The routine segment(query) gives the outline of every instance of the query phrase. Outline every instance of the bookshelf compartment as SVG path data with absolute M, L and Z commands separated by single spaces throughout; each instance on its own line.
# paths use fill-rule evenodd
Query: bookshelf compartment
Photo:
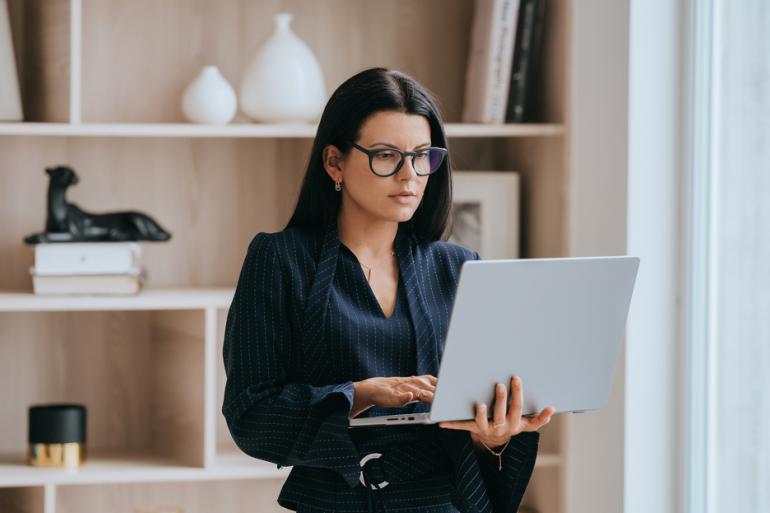
M 534 470 L 530 481 L 523 497 L 519 513 L 542 513 L 556 511 L 564 511 L 564 491 L 563 474 L 562 469 L 558 466 L 538 466 Z
M 24 121 L 69 122 L 70 67 L 70 0 L 7 0 L 23 111 Z
M 453 167 L 455 171 L 494 170 L 518 172 L 520 180 L 520 258 L 556 257 L 568 256 L 566 221 L 569 214 L 569 189 L 564 185 L 569 178 L 564 166 L 566 140 L 561 137 L 520 137 L 522 138 L 478 139 L 474 138 L 450 139 L 450 148 Z
M 170 311 L 51 312 L 0 313 L 0 403 L 7 405 L 6 414 L 0 417 L 0 430 L 4 435 L 0 441 L 0 482 L 21 469 L 27 449 L 27 408 L 33 404 L 56 402 L 78 402 L 87 407 L 87 460 L 112 459 L 117 461 L 143 458 L 159 460 L 161 465 L 202 466 L 204 449 L 204 311 Z
M 282 11 L 293 13 L 292 30 L 312 49 L 323 71 L 328 96 L 344 80 L 365 67 L 377 65 L 397 68 L 416 77 L 439 96 L 448 120 L 460 121 L 473 3 L 466 0 L 445 0 L 380 2 L 376 0 L 332 0 L 317 2 L 296 0 L 279 4 L 238 0 L 198 3 L 193 8 L 184 0 L 177 0 L 158 3 L 151 0 L 83 0 L 83 120 L 89 122 L 179 122 L 184 120 L 180 105 L 182 91 L 204 65 L 215 64 L 237 93 L 243 69 L 261 44 L 272 32 L 274 14 Z M 250 121 L 239 112 L 233 122 Z M 342 30 L 319 30 L 319 27 L 346 27 Z M 169 30 L 171 26 L 184 29 Z
M 0 510 L 4 513 L 44 513 L 45 495 L 45 489 L 41 486 L 33 487 L 0 487 Z
M 257 511 L 266 513 L 287 511 L 277 504 L 276 500 L 283 481 L 273 480 L 229 480 L 216 481 L 180 482 L 59 486 L 57 491 L 56 506 L 56 513 L 102 513 L 112 511 L 124 511 L 128 512 L 155 511 L 189 513 L 251 513 Z M 169 509 L 152 509 L 162 507 Z
M 447 122 L 461 122 L 474 3 L 463 0 L 433 0 L 417 3 L 401 0 L 383 4 L 374 0 L 330 0 L 320 3 L 296 0 L 278 5 L 257 4 L 241 0 L 228 0 L 214 4 L 203 3 L 193 10 L 182 0 L 158 4 L 149 0 L 83 0 L 83 120 L 87 122 L 184 122 L 180 104 L 182 91 L 204 65 L 215 64 L 237 93 L 242 72 L 252 55 L 272 32 L 273 14 L 284 11 L 294 14 L 292 28 L 312 49 L 323 71 L 328 96 L 344 80 L 363 68 L 378 65 L 398 69 L 414 76 L 437 95 Z M 533 99 L 536 122 L 559 123 L 564 121 L 565 58 L 567 1 L 549 0 L 546 5 L 542 45 L 541 86 Z M 323 25 L 345 26 L 348 30 L 333 32 L 316 30 Z M 232 122 L 252 122 L 240 111 Z M 186 27 L 184 31 L 169 31 L 168 26 Z M 140 41 L 132 36 L 137 32 L 144 33 Z M 154 13 L 151 18 L 144 14 L 150 10 Z
M 24 236 L 44 230 L 46 216 L 48 179 L 45 168 L 61 164 L 71 165 L 80 180 L 67 191 L 67 201 L 93 213 L 135 210 L 147 213 L 171 233 L 172 238 L 165 242 L 141 241 L 142 259 L 148 270 L 147 287 L 231 287 L 237 278 L 248 242 L 257 230 L 271 230 L 288 217 L 294 203 L 311 141 L 281 140 L 150 138 L 86 138 L 9 136 L 0 138 L 0 219 L 14 219 L 0 234 L 0 255 L 4 264 L 0 269 L 0 290 L 33 290 L 29 270 L 34 262 L 34 247 L 23 243 Z
M 237 447 L 230 434 L 226 421 L 222 412 L 226 379 L 226 375 L 224 367 L 223 352 L 223 345 L 226 321 L 229 307 L 217 310 L 216 315 L 216 339 L 217 343 L 216 348 L 217 361 L 216 368 L 216 408 L 215 412 L 216 418 L 216 448 L 217 456 L 220 461 L 233 461 L 235 454 L 244 457 L 239 461 L 244 461 L 244 459 L 253 460 L 249 456 L 245 454 Z

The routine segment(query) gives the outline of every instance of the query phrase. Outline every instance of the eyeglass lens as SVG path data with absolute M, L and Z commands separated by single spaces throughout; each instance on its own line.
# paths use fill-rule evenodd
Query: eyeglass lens
M 436 171 L 440 167 L 444 157 L 444 152 L 437 148 L 428 148 L 413 157 L 413 165 L 417 174 L 426 175 Z M 381 150 L 372 155 L 371 162 L 372 168 L 375 173 L 381 175 L 388 175 L 393 173 L 401 161 L 402 155 L 397 152 L 389 150 Z

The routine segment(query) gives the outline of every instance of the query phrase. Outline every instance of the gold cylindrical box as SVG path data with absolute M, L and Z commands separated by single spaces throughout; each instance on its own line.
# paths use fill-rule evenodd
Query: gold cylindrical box
M 76 467 L 85 462 L 86 458 L 86 445 L 81 443 L 73 442 L 72 443 L 56 444 L 48 444 L 38 443 L 29 445 L 28 456 L 27 460 L 30 465 L 44 467 Z
M 27 459 L 28 465 L 43 467 L 77 467 L 86 461 L 86 413 L 84 405 L 72 404 L 48 404 L 29 407 L 28 441 L 29 445 Z

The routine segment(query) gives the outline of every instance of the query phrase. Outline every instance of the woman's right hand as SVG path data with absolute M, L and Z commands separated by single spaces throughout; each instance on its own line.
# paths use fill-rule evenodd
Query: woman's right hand
M 433 399 L 437 378 L 429 374 L 424 375 L 403 377 L 375 377 L 356 382 L 354 382 L 354 401 L 350 416 L 351 418 L 356 416 L 372 406 L 393 407 L 399 407 L 413 402 L 420 401 L 431 403 Z

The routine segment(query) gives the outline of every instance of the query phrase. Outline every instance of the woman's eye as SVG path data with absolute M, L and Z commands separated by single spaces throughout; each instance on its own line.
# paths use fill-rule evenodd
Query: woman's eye
M 392 152 L 380 152 L 375 155 L 376 158 L 381 158 L 388 159 L 393 158 L 394 153 Z

